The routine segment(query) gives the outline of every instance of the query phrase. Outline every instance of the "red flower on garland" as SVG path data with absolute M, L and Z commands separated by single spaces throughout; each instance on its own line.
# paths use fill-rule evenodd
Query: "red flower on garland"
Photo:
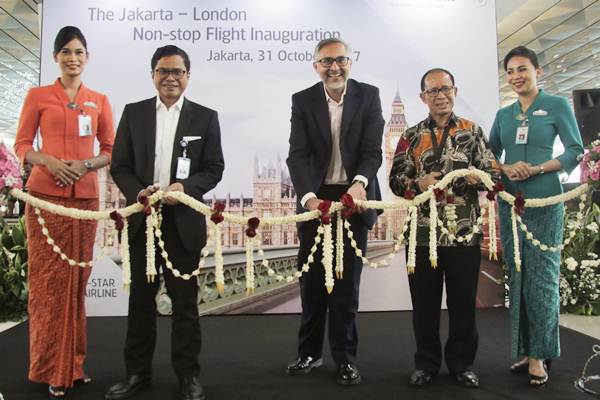
M 113 210 L 109 215 L 112 220 L 115 221 L 115 226 L 118 231 L 121 232 L 124 227 L 124 220 L 122 215 L 120 214 L 115 210 Z
M 449 204 L 454 204 L 455 197 L 453 196 L 455 195 L 451 195 L 449 194 L 447 195 L 446 196 L 446 203 Z
M 150 205 L 148 196 L 144 195 L 142 195 L 138 197 L 138 202 L 142 204 L 144 207 L 143 211 L 146 216 L 149 216 L 152 212 Z
M 140 195 L 138 198 L 138 202 L 145 206 L 148 206 L 148 202 L 149 202 L 148 196 L 144 195 Z
M 222 213 L 225 209 L 225 204 L 221 202 L 215 202 L 212 209 L 213 212 L 210 218 L 213 223 L 218 224 L 224 220 Z
M 341 214 L 344 219 L 348 219 L 355 213 L 356 205 L 351 195 L 347 193 L 344 193 L 340 198 L 340 200 L 344 208 L 341 210 Z
M 514 202 L 515 211 L 518 215 L 522 215 L 524 213 L 525 209 L 525 200 L 523 196 L 523 193 L 519 191 L 516 194 Z
M 329 200 L 323 200 L 319 203 L 318 208 L 318 210 L 323 214 L 328 214 L 331 206 L 331 201 Z
M 503 183 L 499 181 L 494 184 L 493 189 L 496 192 L 500 192 L 505 190 L 505 187 Z
M 494 185 L 492 189 L 493 190 L 488 190 L 486 197 L 491 201 L 493 201 L 498 193 L 505 190 L 505 185 L 504 187 L 503 183 L 498 181 Z
M 225 209 L 225 203 L 216 201 L 213 207 L 213 211 L 216 212 L 223 212 Z
M 224 220 L 224 218 L 222 214 L 218 213 L 213 213 L 210 218 L 213 223 L 218 224 Z
M 245 232 L 248 237 L 255 237 L 256 235 L 256 230 L 259 226 L 260 222 L 259 218 L 255 217 L 251 217 L 253 218 L 249 218 L 247 223 L 248 227 Z
M 444 189 L 436 188 L 434 190 L 434 194 L 437 202 L 440 202 L 444 200 L 445 196 L 445 191 Z
M 406 189 L 404 192 L 403 197 L 407 200 L 411 200 L 415 198 L 416 194 L 416 192 L 410 189 Z
M 319 203 L 318 210 L 320 211 L 321 215 L 320 219 L 323 224 L 329 224 L 331 221 L 331 217 L 329 213 L 330 208 L 332 204 L 330 200 L 323 200 Z

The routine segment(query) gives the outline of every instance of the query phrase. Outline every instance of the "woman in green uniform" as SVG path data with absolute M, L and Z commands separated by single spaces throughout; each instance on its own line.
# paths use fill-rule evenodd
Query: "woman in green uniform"
M 503 183 L 510 194 L 522 193 L 524 198 L 544 198 L 562 193 L 562 186 L 557 173 L 564 170 L 569 174 L 578 164 L 577 158 L 583 151 L 582 141 L 572 109 L 565 98 L 548 94 L 537 87 L 537 80 L 542 74 L 536 53 L 522 45 L 510 51 L 503 60 L 507 83 L 518 96 L 518 101 L 498 111 L 490 135 L 490 145 L 497 159 L 504 153 L 504 162 L 501 166 Z M 530 385 L 541 386 L 547 382 L 550 360 L 560 355 L 559 334 L 559 296 L 560 252 L 540 251 L 519 229 L 519 245 L 522 263 L 520 273 L 515 270 L 510 204 L 499 200 L 501 236 L 504 258 L 508 268 L 510 295 L 510 313 L 512 346 L 512 357 L 519 360 L 509 368 L 514 372 L 528 371 Z M 557 246 L 563 242 L 563 203 L 541 208 L 526 208 L 522 218 L 534 238 L 549 246 Z M 553 158 L 553 147 L 557 136 L 565 147 L 563 153 Z

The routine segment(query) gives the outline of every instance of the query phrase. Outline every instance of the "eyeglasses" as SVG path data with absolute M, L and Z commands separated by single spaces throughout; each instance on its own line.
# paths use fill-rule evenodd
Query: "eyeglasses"
M 452 93 L 455 88 L 454 86 L 444 86 L 437 88 L 433 88 L 425 90 L 424 91 L 425 94 L 431 97 L 436 97 L 440 92 L 445 95 L 450 95 L 448 94 Z
M 318 60 L 316 62 L 320 64 L 324 67 L 328 68 L 332 66 L 334 62 L 339 66 L 346 66 L 350 60 L 350 58 L 346 56 L 339 56 L 334 58 L 330 57 L 326 57 Z
M 160 78 L 166 78 L 170 75 L 171 75 L 176 79 L 181 79 L 187 72 L 188 71 L 182 69 L 176 68 L 172 69 L 164 68 L 158 68 L 154 71 L 159 75 Z

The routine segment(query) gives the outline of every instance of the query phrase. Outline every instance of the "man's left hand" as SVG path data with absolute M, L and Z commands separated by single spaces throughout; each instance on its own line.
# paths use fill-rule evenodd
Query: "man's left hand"
M 358 200 L 367 201 L 366 194 L 364 185 L 360 182 L 354 182 L 347 191 L 348 194 L 351 195 L 354 200 Z M 366 208 L 357 204 L 356 205 L 356 212 L 359 213 L 365 212 Z
M 168 194 L 168 192 L 184 192 L 184 188 L 182 184 L 179 182 L 177 182 L 172 184 L 165 189 L 166 194 L 163 198 L 163 202 L 167 205 L 173 206 L 179 204 L 179 201 L 173 197 Z

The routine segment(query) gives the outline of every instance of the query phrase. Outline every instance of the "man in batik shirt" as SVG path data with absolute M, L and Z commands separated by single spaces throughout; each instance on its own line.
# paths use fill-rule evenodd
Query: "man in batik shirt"
M 419 208 L 415 272 L 408 275 L 413 307 L 413 327 L 416 340 L 415 369 L 408 382 L 414 386 L 425 386 L 436 376 L 441 366 L 442 356 L 439 328 L 443 283 L 445 279 L 449 317 L 449 336 L 443 353 L 449 371 L 460 385 L 467 387 L 479 387 L 479 379 L 472 369 L 478 343 L 478 334 L 475 321 L 475 308 L 480 258 L 480 234 L 473 235 L 470 241 L 456 242 L 456 237 L 470 234 L 480 214 L 477 189 L 482 185 L 474 175 L 456 179 L 444 194 L 442 201 L 438 201 L 438 213 L 449 233 L 443 235 L 438 228 L 437 244 L 438 268 L 432 268 L 429 258 L 429 203 L 425 203 Z M 426 72 L 421 79 L 421 100 L 429 107 L 429 116 L 415 126 L 408 129 L 400 139 L 396 151 L 390 177 L 390 187 L 396 195 L 410 198 L 426 190 L 448 173 L 454 170 L 473 167 L 497 176 L 495 160 L 479 126 L 453 113 L 454 100 L 457 94 L 453 74 L 443 69 L 437 68 Z

